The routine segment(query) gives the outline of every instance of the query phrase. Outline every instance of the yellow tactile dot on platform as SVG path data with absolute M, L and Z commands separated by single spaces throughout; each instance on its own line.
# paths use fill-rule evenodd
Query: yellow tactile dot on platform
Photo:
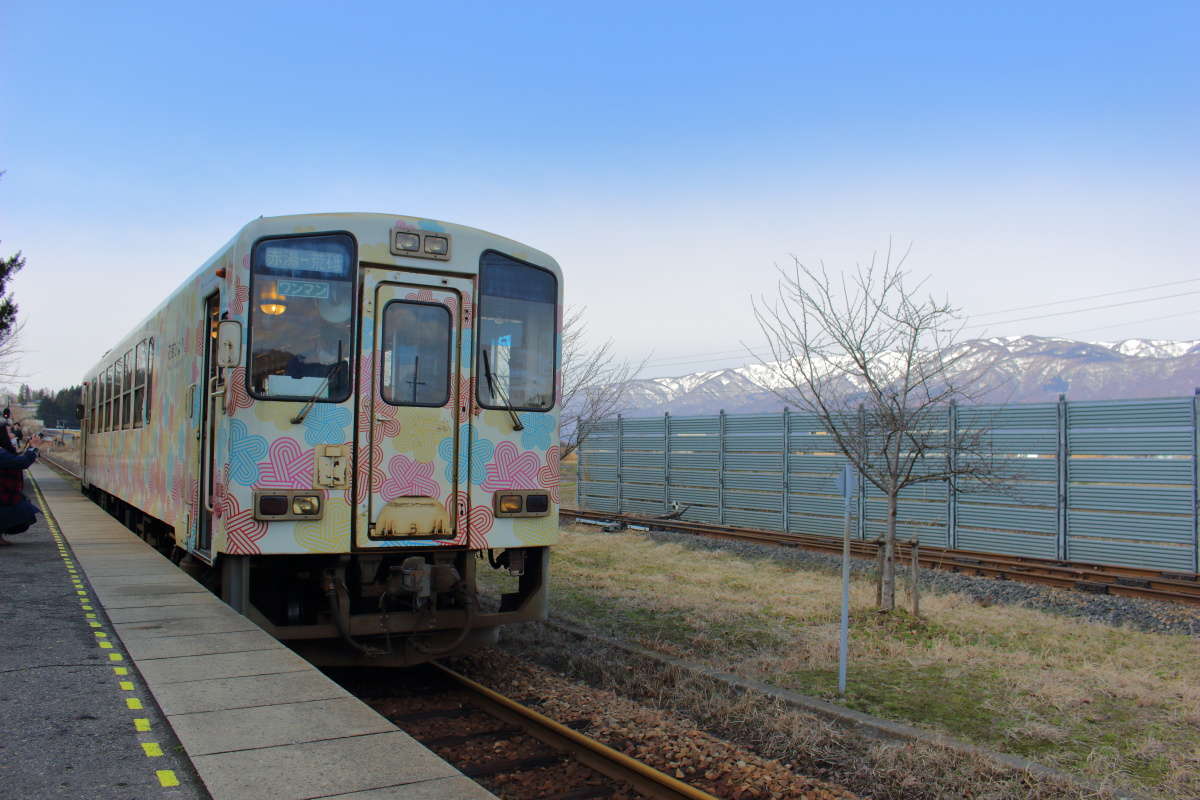
M 124 656 L 119 653 L 110 653 L 109 656 L 110 661 L 115 661 L 119 662 L 124 660 Z
M 114 645 L 110 642 L 106 641 L 100 641 L 99 646 L 103 649 L 111 649 Z
M 128 709 L 133 710 L 141 710 L 143 707 L 142 702 L 137 698 L 126 698 L 126 704 Z
M 152 743 L 142 743 L 141 745 L 147 757 L 160 757 L 164 754 L 159 744 L 151 742 Z
M 128 668 L 124 667 L 114 667 L 113 669 L 115 674 L 118 676 L 124 676 L 128 674 Z
M 136 732 L 149 732 L 151 729 L 151 724 L 148 718 L 135 718 L 133 721 Z
M 162 787 L 172 787 L 180 785 L 175 773 L 171 770 L 157 770 L 156 774 Z
M 134 683 L 129 681 L 120 681 L 119 684 L 120 689 L 124 691 L 134 691 L 135 687 Z

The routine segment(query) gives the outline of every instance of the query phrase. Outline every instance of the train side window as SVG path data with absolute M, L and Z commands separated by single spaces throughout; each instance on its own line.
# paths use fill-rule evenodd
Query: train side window
M 384 400 L 393 405 L 430 406 L 441 407 L 450 397 L 451 334 L 452 324 L 450 312 L 446 305 L 396 300 L 385 306 L 381 347 L 381 392 Z
M 119 358 L 110 368 L 110 378 L 108 386 L 109 390 L 110 422 L 109 427 L 110 431 L 116 431 L 120 429 L 120 404 L 121 362 Z
M 127 429 L 131 427 L 132 419 L 131 412 L 132 366 L 132 353 L 128 352 L 121 358 L 121 398 L 122 420 L 121 429 Z
M 104 417 L 104 432 L 112 431 L 113 404 L 112 400 L 113 374 L 113 366 L 111 365 L 105 369 L 104 378 L 104 404 L 105 408 Z
M 147 360 L 146 371 L 145 394 L 145 404 L 144 417 L 146 424 L 150 423 L 152 410 L 152 391 L 154 360 L 154 338 L 149 338 L 146 343 Z
M 144 390 L 146 370 L 146 344 L 144 340 L 135 346 L 135 361 L 133 381 L 133 427 L 137 428 L 143 425 Z

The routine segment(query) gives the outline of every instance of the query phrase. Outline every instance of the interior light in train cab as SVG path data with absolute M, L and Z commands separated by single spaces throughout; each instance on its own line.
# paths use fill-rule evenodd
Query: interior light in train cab
M 426 236 L 425 241 L 425 252 L 434 255 L 446 255 L 448 252 L 448 238 L 437 236 Z
M 410 233 L 397 232 L 395 235 L 395 246 L 397 250 L 412 251 L 420 251 L 420 239 L 419 235 Z
M 259 306 L 260 310 L 265 314 L 272 316 L 282 315 L 286 311 L 287 305 L 283 302 L 285 298 L 277 292 L 275 286 L 271 285 L 269 289 L 260 298 L 262 301 Z

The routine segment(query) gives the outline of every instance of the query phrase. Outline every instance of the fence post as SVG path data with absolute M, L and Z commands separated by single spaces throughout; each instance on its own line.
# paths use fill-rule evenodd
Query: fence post
M 1193 436 L 1193 567 L 1193 572 L 1200 572 L 1200 388 L 1196 388 L 1193 398 L 1192 410 Z
M 866 513 L 867 507 L 866 503 L 867 483 L 863 470 L 858 470 L 858 501 L 857 505 L 858 517 L 857 526 L 859 540 L 865 540 L 867 535 Z M 860 404 L 858 408 L 859 424 L 859 440 L 864 443 L 864 450 L 866 439 L 866 414 L 864 405 Z
M 956 470 L 957 466 L 957 425 L 958 421 L 957 406 L 957 401 L 953 399 L 949 402 L 948 411 L 948 426 L 947 457 L 949 475 L 947 481 L 947 547 L 951 549 L 957 549 L 957 503 L 958 499 Z
M 670 449 L 671 445 L 670 412 L 664 412 L 664 475 L 663 496 L 664 514 L 670 513 L 670 478 L 671 472 Z
M 1068 529 L 1067 494 L 1069 477 L 1068 466 L 1069 457 L 1067 400 L 1065 394 L 1060 394 L 1058 399 L 1057 416 L 1058 423 L 1057 472 L 1058 496 L 1057 540 L 1056 547 L 1058 560 L 1067 559 L 1067 539 Z
M 623 513 L 623 417 L 618 413 L 617 421 L 617 513 Z
M 920 617 L 919 586 L 919 538 L 915 537 L 910 541 L 911 581 L 910 593 L 912 615 L 915 617 Z
M 723 408 L 719 414 L 719 458 L 718 481 L 718 523 L 722 525 L 725 523 L 724 488 L 725 470 L 725 455 L 726 415 Z
M 782 529 L 787 533 L 790 529 L 790 417 L 789 409 L 785 406 L 782 414 L 783 432 L 783 473 L 782 486 L 783 490 L 782 507 Z

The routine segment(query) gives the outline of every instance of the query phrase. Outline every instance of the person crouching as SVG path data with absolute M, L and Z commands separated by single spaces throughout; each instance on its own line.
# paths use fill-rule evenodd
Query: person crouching
M 0 420 L 0 546 L 13 544 L 4 536 L 24 532 L 34 523 L 38 510 L 23 494 L 23 472 L 38 458 L 38 450 L 34 445 L 41 441 L 35 436 L 25 452 L 18 454 L 10 436 L 9 426 L 5 420 Z

